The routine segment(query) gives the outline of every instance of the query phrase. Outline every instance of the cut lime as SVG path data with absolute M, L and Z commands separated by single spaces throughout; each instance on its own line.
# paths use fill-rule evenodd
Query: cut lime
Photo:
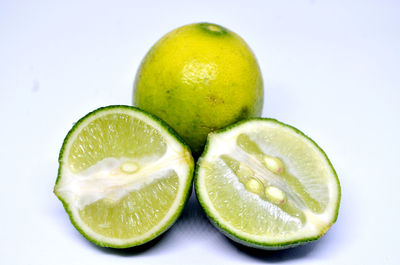
M 62 202 L 74 226 L 89 240 L 101 246 L 123 248 L 143 244 L 159 235 L 172 225 L 181 212 L 187 199 L 191 185 L 194 163 L 189 149 L 167 125 L 158 119 L 134 107 L 122 106 L 110 106 L 95 110 L 78 121 L 69 132 L 64 141 L 59 158 L 59 170 L 54 192 Z
M 340 199 L 340 185 L 336 174 L 326 155 L 316 143 L 295 128 L 272 119 L 265 119 L 259 118 L 246 120 L 210 134 L 204 151 L 198 162 L 195 180 L 196 194 L 201 204 L 211 221 L 231 239 L 249 246 L 267 249 L 282 249 L 318 239 L 325 234 L 337 218 Z

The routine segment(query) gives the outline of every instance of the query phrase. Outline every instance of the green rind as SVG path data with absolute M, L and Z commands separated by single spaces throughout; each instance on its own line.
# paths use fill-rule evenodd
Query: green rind
M 109 105 L 111 106 L 101 107 L 89 113 L 77 121 L 70 130 L 66 136 L 61 147 L 58 159 L 59 167 L 56 181 L 53 192 L 62 203 L 64 208 L 67 213 L 72 224 L 86 239 L 95 244 L 102 247 L 119 248 L 126 248 L 138 246 L 147 243 L 164 233 L 173 225 L 181 214 L 188 200 L 192 184 L 194 169 L 194 161 L 192 155 L 188 156 L 190 165 L 189 166 L 189 172 L 184 190 L 185 197 L 183 199 L 181 204 L 178 208 L 175 213 L 162 228 L 142 241 L 135 241 L 125 244 L 120 244 L 122 245 L 98 241 L 87 234 L 77 223 L 74 219 L 72 212 L 69 207 L 67 202 L 62 197 L 58 195 L 55 189 L 61 177 L 61 167 L 63 163 L 64 151 L 66 145 L 70 137 L 83 121 L 92 116 L 100 112 L 115 109 L 126 109 L 141 113 L 157 122 L 165 130 L 191 154 L 190 148 L 176 132 L 163 121 L 157 117 L 136 107 L 124 105 Z
M 214 226 L 226 236 L 232 240 L 246 246 L 256 248 L 268 250 L 280 250 L 298 246 L 320 239 L 328 230 L 326 232 L 314 237 L 302 238 L 304 239 L 271 244 L 250 240 L 235 234 L 227 227 L 222 224 L 208 211 L 207 206 L 202 197 L 199 191 L 198 176 L 202 161 L 207 154 L 210 143 L 209 142 L 209 137 L 207 137 L 206 143 L 203 152 L 197 161 L 195 170 L 194 183 L 196 195 L 201 206 L 209 219 Z M 328 163 L 333 173 L 338 185 L 338 200 L 334 218 L 329 227 L 331 227 L 336 221 L 338 217 L 341 197 L 341 186 L 336 172 L 331 162 L 323 150 L 315 141 L 296 128 L 272 118 L 249 118 L 230 125 L 209 134 L 218 134 L 223 133 L 231 129 L 247 122 L 256 121 L 269 121 L 274 122 L 289 128 L 309 140 L 321 151 Z

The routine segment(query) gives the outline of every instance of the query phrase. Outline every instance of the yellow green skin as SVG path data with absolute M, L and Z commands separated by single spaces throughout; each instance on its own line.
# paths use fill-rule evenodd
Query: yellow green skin
M 259 117 L 262 112 L 264 95 L 262 75 L 255 56 L 242 38 L 233 32 L 218 25 L 205 23 L 187 25 L 172 31 L 163 37 L 152 47 L 143 60 L 137 73 L 134 85 L 134 105 L 159 117 L 175 129 L 178 133 L 191 147 L 194 156 L 198 156 L 201 152 L 209 132 L 216 130 L 243 119 L 251 117 Z
M 195 169 L 194 184 L 196 196 L 200 204 L 210 221 L 220 232 L 233 241 L 248 247 L 265 250 L 281 250 L 298 246 L 320 239 L 324 234 L 319 235 L 314 237 L 304 238 L 300 240 L 290 241 L 277 244 L 273 244 L 255 241 L 237 235 L 226 226 L 219 222 L 216 217 L 212 215 L 210 211 L 208 211 L 207 206 L 201 195 L 199 186 L 198 175 L 199 170 L 202 165 L 202 160 L 207 155 L 209 144 L 208 138 L 203 152 L 197 161 Z M 246 122 L 254 120 L 263 121 L 272 121 L 288 127 L 311 141 L 322 153 L 325 157 L 333 172 L 337 182 L 339 190 L 338 193 L 338 202 L 335 215 L 331 225 L 335 223 L 338 217 L 341 197 L 341 186 L 336 172 L 326 154 L 312 139 L 296 128 L 294 127 L 271 118 L 250 118 L 230 125 L 215 132 L 216 134 L 225 132 Z
M 135 112 L 141 112 L 158 123 L 174 137 L 188 152 L 190 155 L 190 148 L 179 136 L 175 131 L 164 122 L 157 117 L 135 107 L 123 105 L 111 105 L 113 106 L 101 107 L 89 113 L 76 122 L 66 136 L 64 140 L 59 154 L 58 161 L 59 165 L 57 178 L 55 183 L 54 192 L 57 197 L 62 203 L 65 210 L 72 224 L 86 239 L 95 244 L 102 247 L 116 248 L 121 249 L 139 246 L 149 242 L 166 232 L 175 222 L 181 214 L 192 192 L 192 184 L 194 169 L 194 161 L 192 157 L 189 157 L 188 163 L 190 164 L 188 176 L 185 186 L 185 196 L 180 206 L 175 213 L 166 224 L 155 233 L 148 238 L 141 241 L 137 241 L 121 245 L 112 244 L 96 240 L 86 233 L 78 224 L 74 219 L 74 218 L 67 202 L 60 196 L 56 193 L 56 187 L 61 177 L 61 169 L 66 158 L 64 158 L 64 149 L 70 137 L 83 121 L 93 115 L 104 110 L 113 108 L 120 109 L 129 109 Z

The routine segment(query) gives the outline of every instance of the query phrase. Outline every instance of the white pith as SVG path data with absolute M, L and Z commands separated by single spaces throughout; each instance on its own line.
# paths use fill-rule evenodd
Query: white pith
M 232 226 L 221 216 L 214 206 L 208 195 L 205 182 L 206 178 L 206 174 L 203 165 L 209 164 L 218 161 L 223 154 L 227 154 L 240 161 L 245 158 L 241 154 L 243 151 L 237 145 L 236 137 L 242 133 L 257 131 L 260 126 L 264 128 L 278 128 L 295 134 L 294 130 L 288 127 L 282 125 L 274 121 L 263 121 L 255 120 L 241 124 L 226 131 L 210 135 L 208 141 L 208 148 L 206 155 L 201 158 L 200 165 L 198 171 L 197 180 L 198 193 L 203 204 L 207 209 L 208 213 L 220 226 L 231 234 L 246 240 L 260 243 L 261 244 L 277 244 L 292 241 L 301 240 L 305 238 L 310 238 L 317 237 L 325 233 L 335 219 L 339 197 L 339 187 L 335 175 L 329 163 L 320 149 L 310 140 L 304 136 L 298 135 L 297 136 L 322 157 L 323 167 L 327 174 L 328 178 L 326 183 L 328 187 L 329 195 L 328 193 L 329 202 L 324 212 L 318 215 L 305 207 L 302 210 L 306 217 L 306 223 L 297 231 L 293 233 L 282 233 L 279 235 L 259 235 L 247 233 Z M 260 201 L 260 205 L 266 202 L 260 198 L 255 194 L 248 195 Z M 246 192 L 246 191 L 235 177 L 234 181 L 238 181 L 235 187 Z M 290 164 L 285 164 L 286 167 L 290 172 L 292 169 Z M 285 186 L 280 182 L 278 186 Z M 279 177 L 275 180 L 279 183 Z M 273 209 L 272 203 L 269 209 Z M 251 168 L 257 171 L 257 168 Z M 251 165 L 256 167 L 256 164 Z
M 172 221 L 171 219 L 182 206 L 186 195 L 185 188 L 190 178 L 189 173 L 191 169 L 187 159 L 190 155 L 185 147 L 179 142 L 164 128 L 157 122 L 138 111 L 127 110 L 123 108 L 113 109 L 101 111 L 85 119 L 74 132 L 70 136 L 67 143 L 64 147 L 64 152 L 62 158 L 62 166 L 60 174 L 60 179 L 56 187 L 56 194 L 61 197 L 68 206 L 74 221 L 84 232 L 87 236 L 99 242 L 103 242 L 108 245 L 121 246 L 138 242 L 143 242 L 157 234 Z M 102 116 L 113 113 L 125 114 L 136 118 L 143 121 L 153 128 L 159 131 L 167 145 L 167 149 L 163 156 L 154 161 L 154 157 L 143 158 L 139 160 L 133 160 L 130 158 L 107 158 L 79 173 L 72 173 L 68 166 L 68 153 L 74 141 L 82 128 L 94 120 Z M 170 171 L 175 171 L 179 179 L 179 185 L 176 197 L 168 212 L 158 224 L 145 233 L 137 237 L 124 239 L 105 237 L 95 232 L 82 221 L 79 214 L 79 210 L 96 201 L 104 198 L 113 201 L 118 201 L 130 192 L 141 188 L 157 179 L 165 177 Z M 139 166 L 138 170 L 130 174 L 124 173 L 121 169 L 121 165 L 127 161 L 133 162 Z

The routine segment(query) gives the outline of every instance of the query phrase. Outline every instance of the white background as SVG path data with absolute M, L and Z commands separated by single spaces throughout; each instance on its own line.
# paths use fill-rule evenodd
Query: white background
M 242 264 L 278 263 L 287 264 L 400 264 L 399 242 L 400 182 L 399 166 L 400 134 L 400 1 L 324 1 L 320 0 L 272 1 L 26 1 L 0 0 L 0 151 L 1 173 L 0 210 L 0 264 Z M 328 155 L 336 169 L 342 185 L 342 199 L 338 221 L 322 240 L 298 248 L 275 252 L 250 251 L 231 243 L 208 223 L 193 196 L 180 219 L 164 236 L 149 247 L 122 251 L 97 247 L 86 240 L 72 226 L 61 204 L 52 193 L 58 169 L 57 157 L 64 137 L 74 122 L 87 113 L 99 107 L 114 104 L 131 104 L 134 75 L 141 60 L 153 43 L 170 30 L 185 24 L 202 21 L 218 23 L 236 32 L 246 40 L 257 56 L 265 81 L 265 104 L 263 116 L 276 118 L 297 127 L 318 142 Z

